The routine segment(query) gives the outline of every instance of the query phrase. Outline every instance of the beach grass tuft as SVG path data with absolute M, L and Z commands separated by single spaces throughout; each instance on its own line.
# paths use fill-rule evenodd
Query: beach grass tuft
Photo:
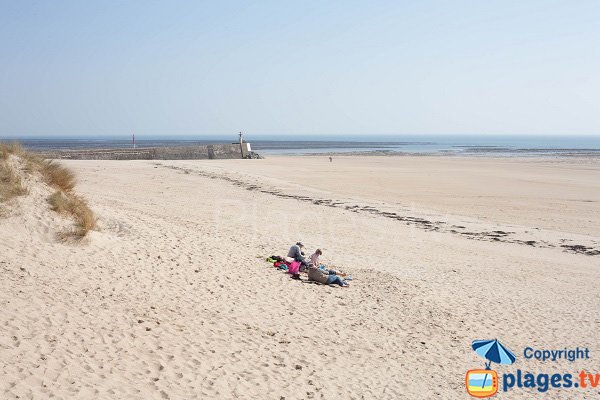
M 5 202 L 19 196 L 25 195 L 29 192 L 22 184 L 21 179 L 15 172 L 11 166 L 7 162 L 5 158 L 0 164 L 0 202 Z
M 13 170 L 7 162 L 11 154 L 20 158 L 26 172 L 33 174 L 39 173 L 46 184 L 56 190 L 47 200 L 52 210 L 60 214 L 68 216 L 74 220 L 75 225 L 73 229 L 59 233 L 58 238 L 63 241 L 77 241 L 83 239 L 89 231 L 95 229 L 97 220 L 94 214 L 83 197 L 76 195 L 74 191 L 76 180 L 75 174 L 68 168 L 53 160 L 46 160 L 39 156 L 24 149 L 16 142 L 8 144 L 0 142 L 0 202 L 28 193 L 27 189 L 22 186 L 21 179 Z
M 76 181 L 74 173 L 69 169 L 52 160 L 41 160 L 41 164 L 39 164 L 39 170 L 48 185 L 61 190 L 64 192 L 70 192 L 74 189 Z
M 60 214 L 70 216 L 75 221 L 75 225 L 74 229 L 58 233 L 58 238 L 63 241 L 75 241 L 80 240 L 87 235 L 88 232 L 96 227 L 96 218 L 86 202 L 83 198 L 72 193 L 66 193 L 60 190 L 58 190 L 49 197 L 48 202 L 52 210 Z
M 10 154 L 12 154 L 19 155 L 23 150 L 21 146 L 18 142 L 14 142 L 8 143 L 0 142 L 0 160 L 6 160 Z
M 11 154 L 18 155 L 25 163 L 25 171 L 32 173 L 39 172 L 48 185 L 66 192 L 70 192 L 74 189 L 76 182 L 75 174 L 69 169 L 52 160 L 46 160 L 39 156 L 26 150 L 17 142 L 8 144 L 4 143 L 0 143 L 0 159 L 6 159 Z

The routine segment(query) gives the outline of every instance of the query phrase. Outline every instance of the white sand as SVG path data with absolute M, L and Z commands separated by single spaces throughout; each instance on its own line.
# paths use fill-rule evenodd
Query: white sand
M 600 164 L 595 160 L 576 159 L 546 160 L 470 159 L 423 157 L 336 157 L 333 163 L 317 158 L 272 158 L 265 160 L 127 162 L 68 161 L 80 178 L 79 189 L 99 217 L 100 231 L 91 233 L 88 244 L 76 246 L 56 243 L 53 234 L 67 223 L 47 210 L 44 200 L 49 192 L 39 182 L 29 181 L 32 193 L 21 200 L 11 217 L 0 219 L 0 398 L 214 399 L 465 399 L 464 372 L 485 364 L 470 348 L 471 340 L 498 338 L 517 354 L 517 365 L 494 368 L 500 373 L 522 370 L 552 373 L 600 372 L 600 257 L 564 251 L 563 245 L 582 245 L 589 253 L 600 249 Z M 355 279 L 349 289 L 296 282 L 263 261 L 273 253 L 284 254 L 297 239 L 324 250 L 323 260 L 351 272 Z M 523 359 L 522 352 L 528 345 L 537 348 L 590 347 L 591 360 L 542 363 Z M 498 398 L 596 398 L 600 389 L 540 392 L 522 389 L 498 394 Z

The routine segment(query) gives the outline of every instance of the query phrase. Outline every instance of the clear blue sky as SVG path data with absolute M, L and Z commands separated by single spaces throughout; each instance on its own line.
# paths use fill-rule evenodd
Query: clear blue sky
M 0 136 L 117 135 L 220 135 L 240 131 L 259 134 L 600 134 L 600 1 L 298 1 L 50 1 L 0 0 Z

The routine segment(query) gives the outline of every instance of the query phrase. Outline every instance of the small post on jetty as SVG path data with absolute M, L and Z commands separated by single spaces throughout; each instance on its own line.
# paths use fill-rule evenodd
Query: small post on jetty
M 132 134 L 132 139 L 133 147 L 135 150 L 136 146 L 135 139 L 135 134 Z

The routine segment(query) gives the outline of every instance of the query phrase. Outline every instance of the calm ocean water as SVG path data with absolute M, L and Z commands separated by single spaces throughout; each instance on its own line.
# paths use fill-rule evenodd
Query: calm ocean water
M 600 136 L 440 136 L 352 136 L 348 137 L 334 136 L 321 136 L 317 139 L 313 137 L 288 137 L 284 139 L 273 137 L 247 135 L 246 139 L 250 142 L 254 151 L 264 155 L 287 154 L 318 154 L 381 151 L 403 153 L 462 155 L 479 156 L 491 155 L 498 156 L 527 156 L 600 155 Z M 16 138 L 25 148 L 35 150 L 132 148 L 131 138 L 113 138 L 87 138 L 83 139 L 69 138 Z M 183 146 L 235 142 L 235 137 L 193 138 L 164 138 L 156 137 L 150 138 L 136 137 L 136 146 L 142 147 Z M 15 138 L 0 138 L 0 140 L 9 141 Z

